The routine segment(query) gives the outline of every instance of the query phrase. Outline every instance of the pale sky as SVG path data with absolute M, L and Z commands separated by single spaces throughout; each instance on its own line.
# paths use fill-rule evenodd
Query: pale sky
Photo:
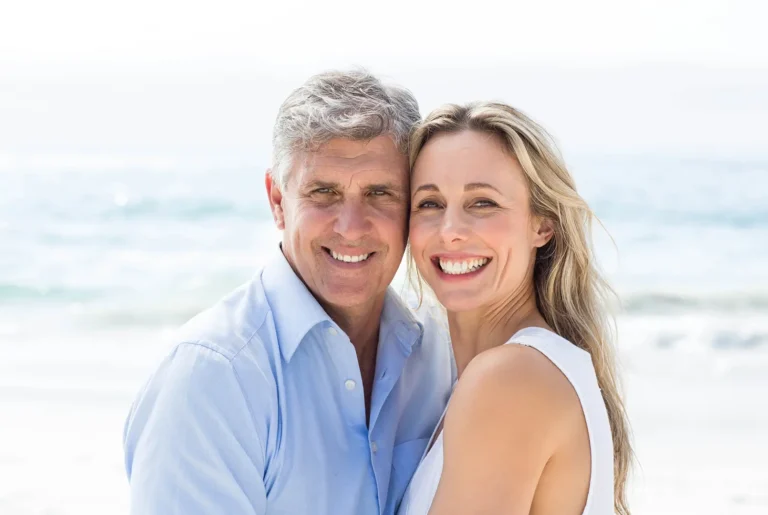
M 280 102 L 310 74 L 326 68 L 362 65 L 410 88 L 417 95 L 424 114 L 441 103 L 488 99 L 508 101 L 543 122 L 567 148 L 589 153 L 652 152 L 766 155 L 765 121 L 768 117 L 768 37 L 762 21 L 768 18 L 768 3 L 761 0 L 559 0 L 431 2 L 391 0 L 375 3 L 356 1 L 243 1 L 137 0 L 121 2 L 102 0 L 12 0 L 0 6 L 0 167 L 14 166 L 18 156 L 109 155 L 189 156 L 195 153 L 234 156 L 261 163 L 268 159 L 271 125 Z
M 391 0 L 364 3 L 358 0 L 261 2 L 254 0 L 136 0 L 119 2 L 104 0 L 13 0 L 3 3 L 0 19 L 0 57 L 5 60 L 32 60 L 49 61 L 96 60 L 141 61 L 169 58 L 195 58 L 203 56 L 239 56 L 271 63 L 305 63 L 309 58 L 400 59 L 416 55 L 447 59 L 463 57 L 536 61 L 596 63 L 638 61 L 680 61 L 720 65 L 767 66 L 768 62 L 768 40 L 762 33 L 768 10 L 763 0 L 611 0 L 441 1 Z

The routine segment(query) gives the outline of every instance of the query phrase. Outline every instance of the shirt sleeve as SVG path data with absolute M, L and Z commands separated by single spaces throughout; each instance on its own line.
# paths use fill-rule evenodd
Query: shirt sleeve
M 266 496 L 264 484 L 264 449 L 238 378 L 229 359 L 218 352 L 199 344 L 181 344 L 161 365 L 136 400 L 126 423 L 124 435 L 125 464 L 130 486 L 131 515 L 262 515 L 266 513 Z

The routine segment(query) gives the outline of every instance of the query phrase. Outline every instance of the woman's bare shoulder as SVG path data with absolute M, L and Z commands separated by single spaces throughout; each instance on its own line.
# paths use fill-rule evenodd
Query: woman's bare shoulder
M 502 345 L 479 354 L 470 362 L 458 382 L 446 415 L 446 427 L 457 419 L 463 419 L 465 424 L 472 420 L 479 424 L 492 424 L 499 428 L 509 425 L 543 431 L 542 435 L 556 439 L 561 432 L 572 424 L 583 423 L 581 404 L 571 383 L 554 363 L 536 349 L 521 345 Z

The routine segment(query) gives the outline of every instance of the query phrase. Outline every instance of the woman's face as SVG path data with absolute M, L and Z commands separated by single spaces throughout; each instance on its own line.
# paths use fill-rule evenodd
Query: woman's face
M 467 311 L 501 302 L 532 286 L 532 272 L 536 248 L 545 244 L 552 235 L 550 224 L 542 222 L 531 214 L 526 179 L 517 159 L 506 152 L 497 136 L 469 130 L 456 133 L 446 133 L 435 136 L 422 148 L 412 171 L 410 234 L 411 251 L 420 272 L 440 301 L 450 311 Z

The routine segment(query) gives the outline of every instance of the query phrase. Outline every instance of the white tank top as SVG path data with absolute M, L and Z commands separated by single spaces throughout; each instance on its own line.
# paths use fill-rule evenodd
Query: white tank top
M 612 515 L 613 511 L 613 444 L 607 411 L 599 388 L 590 355 L 555 333 L 542 328 L 529 327 L 519 331 L 506 343 L 525 345 L 536 349 L 556 365 L 571 383 L 579 398 L 587 425 L 591 450 L 591 474 L 587 499 L 583 515 Z M 441 432 L 430 449 L 422 459 L 405 493 L 397 515 L 427 515 L 437 490 L 443 468 L 443 440 Z

